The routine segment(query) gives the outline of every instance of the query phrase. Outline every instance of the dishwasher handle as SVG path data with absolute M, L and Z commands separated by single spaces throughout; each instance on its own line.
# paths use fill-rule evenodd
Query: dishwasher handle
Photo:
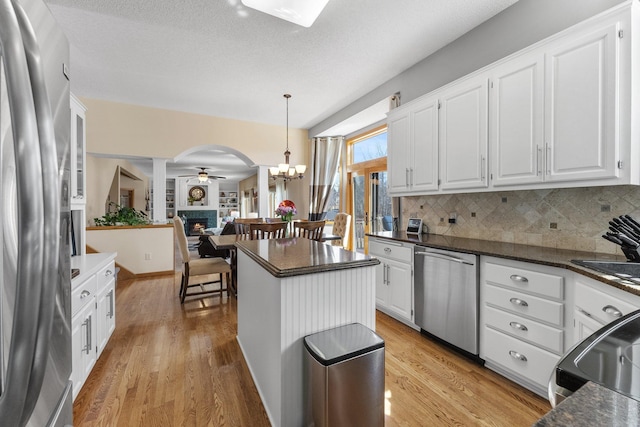
M 445 260 L 473 266 L 476 264 L 454 256 L 443 254 L 431 252 L 425 252 L 415 251 L 414 254 L 417 255 L 436 258 Z

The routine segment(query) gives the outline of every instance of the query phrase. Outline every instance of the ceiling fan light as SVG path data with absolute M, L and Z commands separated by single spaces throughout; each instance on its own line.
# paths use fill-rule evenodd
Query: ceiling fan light
M 306 165 L 296 165 L 295 168 L 296 172 L 301 175 L 305 173 L 306 169 Z
M 325 7 L 329 0 L 242 0 L 243 4 L 248 7 L 307 28 L 311 26 Z
M 198 173 L 198 179 L 200 182 L 204 182 L 208 181 L 208 174 L 205 172 L 203 171 Z

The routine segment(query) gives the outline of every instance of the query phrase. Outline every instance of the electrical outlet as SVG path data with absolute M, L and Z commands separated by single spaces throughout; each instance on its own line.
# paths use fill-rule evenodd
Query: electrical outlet
M 151 260 L 152 258 L 152 254 L 150 253 L 145 253 L 145 260 Z
M 455 212 L 451 212 L 453 213 L 450 213 L 448 221 L 451 224 L 455 224 L 457 219 L 457 213 Z

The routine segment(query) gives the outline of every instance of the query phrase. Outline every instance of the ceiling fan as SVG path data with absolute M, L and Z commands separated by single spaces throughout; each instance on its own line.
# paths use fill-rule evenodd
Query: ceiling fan
M 192 177 L 187 181 L 191 181 L 193 179 L 197 179 L 199 183 L 209 183 L 213 182 L 211 180 L 227 179 L 225 178 L 227 177 L 221 176 L 209 175 L 206 170 L 207 168 L 203 167 L 199 167 L 200 171 L 195 175 L 183 175 L 180 177 Z

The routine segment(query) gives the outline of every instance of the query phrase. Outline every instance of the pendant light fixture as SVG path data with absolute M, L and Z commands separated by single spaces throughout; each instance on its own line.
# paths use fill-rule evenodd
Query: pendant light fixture
M 291 98 L 291 94 L 286 94 L 282 95 L 286 98 L 286 151 L 284 152 L 285 162 L 280 164 L 276 167 L 270 167 L 269 171 L 273 179 L 283 179 L 286 181 L 294 179 L 302 179 L 306 170 L 306 165 L 295 165 L 295 167 L 291 166 L 289 162 L 290 151 L 288 145 L 288 108 L 289 98 Z

